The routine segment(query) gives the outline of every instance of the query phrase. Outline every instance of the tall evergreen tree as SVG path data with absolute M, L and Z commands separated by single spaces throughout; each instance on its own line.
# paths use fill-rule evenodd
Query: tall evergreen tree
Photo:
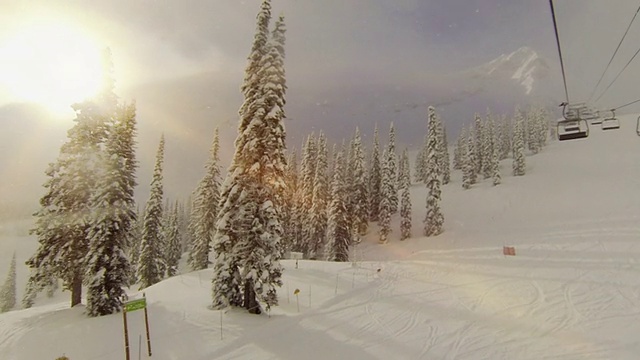
M 501 184 L 502 180 L 501 179 L 500 165 L 499 154 L 499 150 L 497 146 L 493 146 L 492 167 L 492 173 L 493 185 L 495 186 Z
M 353 144 L 353 152 L 352 177 L 350 190 L 351 194 L 351 207 L 353 223 L 353 227 L 356 235 L 363 235 L 367 232 L 369 213 L 367 187 L 366 167 L 364 152 L 361 141 L 361 136 L 358 128 L 356 127 Z
M 317 149 L 317 157 L 313 188 L 312 206 L 307 218 L 304 228 L 308 230 L 305 237 L 308 243 L 305 247 L 307 257 L 313 259 L 317 258 L 324 245 L 326 234 L 327 223 L 328 181 L 326 177 L 328 163 L 327 156 L 326 139 L 322 133 L 320 133 Z
M 369 207 L 369 217 L 370 221 L 378 221 L 381 198 L 381 165 L 379 145 L 379 138 L 377 124 L 374 131 L 374 141 L 371 158 L 371 165 L 369 175 L 369 198 L 370 202 Z
M 136 223 L 134 189 L 136 185 L 135 174 L 137 163 L 135 156 L 135 143 L 136 121 L 135 104 L 121 109 L 117 122 L 113 125 L 107 144 L 103 164 L 104 173 L 97 183 L 97 189 L 92 195 L 91 204 L 93 204 L 91 226 L 88 233 L 89 247 L 85 277 L 87 281 L 87 315 L 98 316 L 112 314 L 121 310 L 124 287 L 130 284 L 130 263 L 126 254 L 131 242 L 132 229 Z
M 428 125 L 429 131 L 428 135 L 427 170 L 427 185 L 428 192 L 426 204 L 427 213 L 424 222 L 424 236 L 435 236 L 440 234 L 443 230 L 444 217 L 440 209 L 441 195 L 441 170 L 437 158 L 438 135 L 437 130 L 437 116 L 434 108 L 430 106 L 428 110 Z
M 395 179 L 395 174 L 393 173 L 391 158 L 394 155 L 389 152 L 389 148 L 387 145 L 383 153 L 381 188 L 381 200 L 379 212 L 379 243 L 387 243 L 388 239 L 388 234 L 391 233 L 391 228 L 390 223 L 392 212 L 392 202 L 391 200 L 393 189 L 392 183 Z
M 515 127 L 513 137 L 514 137 L 513 144 L 513 162 L 512 167 L 514 176 L 520 176 L 525 175 L 526 169 L 525 156 L 524 152 L 525 146 L 524 136 L 525 138 L 524 120 L 523 116 L 520 110 L 516 108 L 515 119 Z
M 3 285 L 0 289 L 0 313 L 9 311 L 15 307 L 16 303 L 16 256 L 14 252 L 11 261 L 9 271 L 7 275 L 6 279 Z
M 389 202 L 391 206 L 390 209 L 392 215 L 398 212 L 399 201 L 398 196 L 398 183 L 397 179 L 398 167 L 397 155 L 395 147 L 395 131 L 394 127 L 393 122 L 391 122 L 389 132 L 389 141 L 387 147 L 389 152 L 387 161 L 389 161 L 389 169 L 391 172 L 390 185 L 391 185 Z
M 447 137 L 446 130 L 439 116 L 437 118 L 438 140 L 438 160 L 439 164 L 442 174 L 442 184 L 445 185 L 450 182 L 450 159 L 449 154 Z
M 456 141 L 456 145 L 454 150 L 453 161 L 453 169 L 456 170 L 462 170 L 462 165 L 464 154 L 463 148 L 465 139 L 463 137 L 462 131 L 461 131 Z
M 349 221 L 346 204 L 346 193 L 347 185 L 344 180 L 344 168 L 346 160 L 344 157 L 344 150 L 337 153 L 333 174 L 331 201 L 328 214 L 327 235 L 327 244 L 325 250 L 326 256 L 328 261 L 345 262 L 349 260 L 349 245 L 351 236 L 349 228 Z
M 411 237 L 412 218 L 411 211 L 411 206 L 410 189 L 411 187 L 408 151 L 405 149 L 402 156 L 401 162 L 402 174 L 400 184 L 401 197 L 400 212 L 401 218 L 400 229 L 401 231 L 400 240 L 404 240 Z
M 178 271 L 179 262 L 182 256 L 182 251 L 181 236 L 180 236 L 178 219 L 179 215 L 179 208 L 177 200 L 172 209 L 169 207 L 165 208 L 169 214 L 168 222 L 165 234 L 166 244 L 167 245 L 165 258 L 166 260 L 166 268 L 167 276 L 170 277 L 177 275 Z
M 484 159 L 482 149 L 482 141 L 483 133 L 482 128 L 484 124 L 480 115 L 476 113 L 474 123 L 474 131 L 469 133 L 472 134 L 474 138 L 473 146 L 475 162 L 475 174 L 481 174 L 482 172 Z
M 209 266 L 209 257 L 218 214 L 220 197 L 219 133 L 216 127 L 210 153 L 209 160 L 205 168 L 205 175 L 200 181 L 194 193 L 190 227 L 193 234 L 192 246 L 190 250 L 189 261 L 189 266 L 195 271 L 205 269 Z
M 164 263 L 162 249 L 162 241 L 163 197 L 163 167 L 165 142 L 164 135 L 161 138 L 156 156 L 156 160 L 149 198 L 146 204 L 144 215 L 143 232 L 140 247 L 140 256 L 138 264 L 137 273 L 138 282 L 141 289 L 148 287 L 161 281 L 164 275 L 165 264 Z
M 132 224 L 130 232 L 131 234 L 128 250 L 128 255 L 130 266 L 130 270 L 129 283 L 134 284 L 137 280 L 137 267 L 140 255 L 140 247 L 143 230 L 143 217 L 140 211 L 139 207 L 137 207 L 136 212 L 136 222 Z
M 426 183 L 426 176 L 427 172 L 426 165 L 426 161 L 428 138 L 428 134 L 424 136 L 424 140 L 421 148 L 418 153 L 415 161 L 415 165 L 414 180 L 417 182 L 421 182 Z
M 296 220 L 295 211 L 297 204 L 297 200 L 296 196 L 298 189 L 298 175 L 297 152 L 293 149 L 289 154 L 287 161 L 287 166 L 285 172 L 287 188 L 286 189 L 285 205 L 282 212 L 283 236 L 281 244 L 283 253 L 291 251 L 294 239 L 296 235 L 296 230 L 299 226 L 296 225 L 295 220 Z
M 71 307 L 81 303 L 83 278 L 89 246 L 88 235 L 92 205 L 91 198 L 98 180 L 102 176 L 97 159 L 101 158 L 108 132 L 116 112 L 117 98 L 113 92 L 114 84 L 112 76 L 111 54 L 108 48 L 103 55 L 104 75 L 103 88 L 95 98 L 71 105 L 76 114 L 74 126 L 67 132 L 68 140 L 62 146 L 56 163 L 50 164 L 46 172 L 48 179 L 45 183 L 46 193 L 40 200 L 41 207 L 35 215 L 35 226 L 30 232 L 38 237 L 39 246 L 35 253 L 26 263 L 32 270 L 28 283 L 35 292 L 44 288 L 51 277 L 61 278 L 65 289 L 71 291 Z
M 269 0 L 264 0 L 259 13 L 254 48 L 260 59 L 260 67 L 254 72 L 248 69 L 244 79 L 256 79 L 255 83 L 248 84 L 257 98 L 240 111 L 240 126 L 233 160 L 221 193 L 221 208 L 214 238 L 215 259 L 212 297 L 214 308 L 222 308 L 231 305 L 238 306 L 242 304 L 250 313 L 261 313 L 259 301 L 265 302 L 267 309 L 278 304 L 276 286 L 281 286 L 280 243 L 282 235 L 281 212 L 285 190 L 285 132 L 283 123 L 285 86 L 284 82 L 283 53 L 277 47 L 284 44 L 284 32 L 279 40 L 275 38 L 269 43 L 261 39 L 268 39 L 268 27 L 271 15 L 271 5 Z M 245 95 L 245 102 L 251 99 Z

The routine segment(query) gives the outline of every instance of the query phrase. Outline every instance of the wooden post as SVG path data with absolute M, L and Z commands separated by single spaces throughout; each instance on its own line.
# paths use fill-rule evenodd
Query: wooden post
M 152 355 L 151 348 L 150 336 L 149 327 L 147 306 L 145 306 L 144 309 L 144 313 L 146 330 L 147 340 L 148 356 L 150 356 Z M 146 295 L 147 294 L 143 293 L 143 296 L 146 300 Z
M 126 310 L 124 307 L 122 312 L 123 314 L 124 333 L 125 347 L 125 353 L 126 357 L 125 358 L 126 360 L 130 360 L 129 341 L 128 334 L 127 321 Z

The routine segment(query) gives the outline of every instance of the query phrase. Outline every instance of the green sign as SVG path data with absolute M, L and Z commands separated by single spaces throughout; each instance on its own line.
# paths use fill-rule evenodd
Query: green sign
M 142 299 L 138 299 L 130 301 L 129 301 L 124 304 L 124 308 L 126 312 L 130 312 L 138 310 L 143 309 L 146 307 L 146 298 L 140 298 Z

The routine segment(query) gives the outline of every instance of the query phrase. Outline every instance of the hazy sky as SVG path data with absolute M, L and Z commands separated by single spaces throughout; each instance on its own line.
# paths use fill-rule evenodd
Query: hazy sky
M 186 176 L 186 182 L 169 173 L 165 177 L 170 193 L 187 194 L 200 176 L 214 127 L 221 126 L 228 129 L 223 144 L 230 153 L 238 106 L 241 101 L 239 88 L 255 28 L 255 16 L 259 8 L 260 0 L 205 0 L 24 1 L 0 0 L 0 47 L 19 29 L 31 26 L 34 20 L 44 18 L 73 25 L 101 47 L 109 46 L 113 53 L 118 93 L 124 101 L 137 100 L 139 112 L 141 170 L 138 181 L 146 186 L 157 141 L 161 132 L 168 133 L 167 167 Z M 359 95 L 374 84 L 401 86 L 415 81 L 416 74 L 454 72 L 481 64 L 523 46 L 534 48 L 555 70 L 558 60 L 549 7 L 547 0 L 273 0 L 273 15 L 285 14 L 287 27 L 286 64 L 289 104 L 304 101 L 321 105 L 323 99 L 310 98 L 315 94 L 347 88 L 359 89 L 350 100 L 357 110 L 371 100 Z M 68 128 L 72 126 L 73 112 L 54 122 L 44 110 L 22 102 L 3 84 L 0 72 L 0 206 L 38 197 L 40 189 L 24 193 L 24 184 L 42 184 L 45 163 L 54 160 Z M 556 6 L 571 95 L 582 100 L 587 98 L 637 7 L 636 1 L 558 0 Z M 638 59 L 602 99 L 601 106 L 610 107 L 640 98 L 636 85 L 640 66 Z M 632 29 L 603 85 L 616 74 L 635 51 L 640 39 L 640 19 Z M 288 114 L 294 121 L 305 116 L 304 110 Z M 561 82 L 560 73 L 554 72 L 548 81 Z M 5 74 L 13 71 L 0 59 Z M 370 119 L 377 123 L 389 119 Z M 333 114 L 347 119 L 346 114 Z

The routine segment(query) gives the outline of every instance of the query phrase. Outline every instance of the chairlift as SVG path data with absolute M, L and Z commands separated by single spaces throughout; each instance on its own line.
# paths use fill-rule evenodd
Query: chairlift
M 563 119 L 558 120 L 557 125 L 557 130 L 558 140 L 562 141 L 565 140 L 570 140 L 589 137 L 589 129 L 588 122 L 580 116 L 580 108 L 567 108 L 569 104 L 565 102 L 559 105 L 563 107 Z
M 618 119 L 616 118 L 615 113 L 615 109 L 611 109 L 612 114 L 611 117 L 603 119 L 601 127 L 603 131 L 604 130 L 619 129 L 620 128 L 620 124 Z
M 640 135 L 640 115 L 637 120 L 636 132 L 639 137 Z

